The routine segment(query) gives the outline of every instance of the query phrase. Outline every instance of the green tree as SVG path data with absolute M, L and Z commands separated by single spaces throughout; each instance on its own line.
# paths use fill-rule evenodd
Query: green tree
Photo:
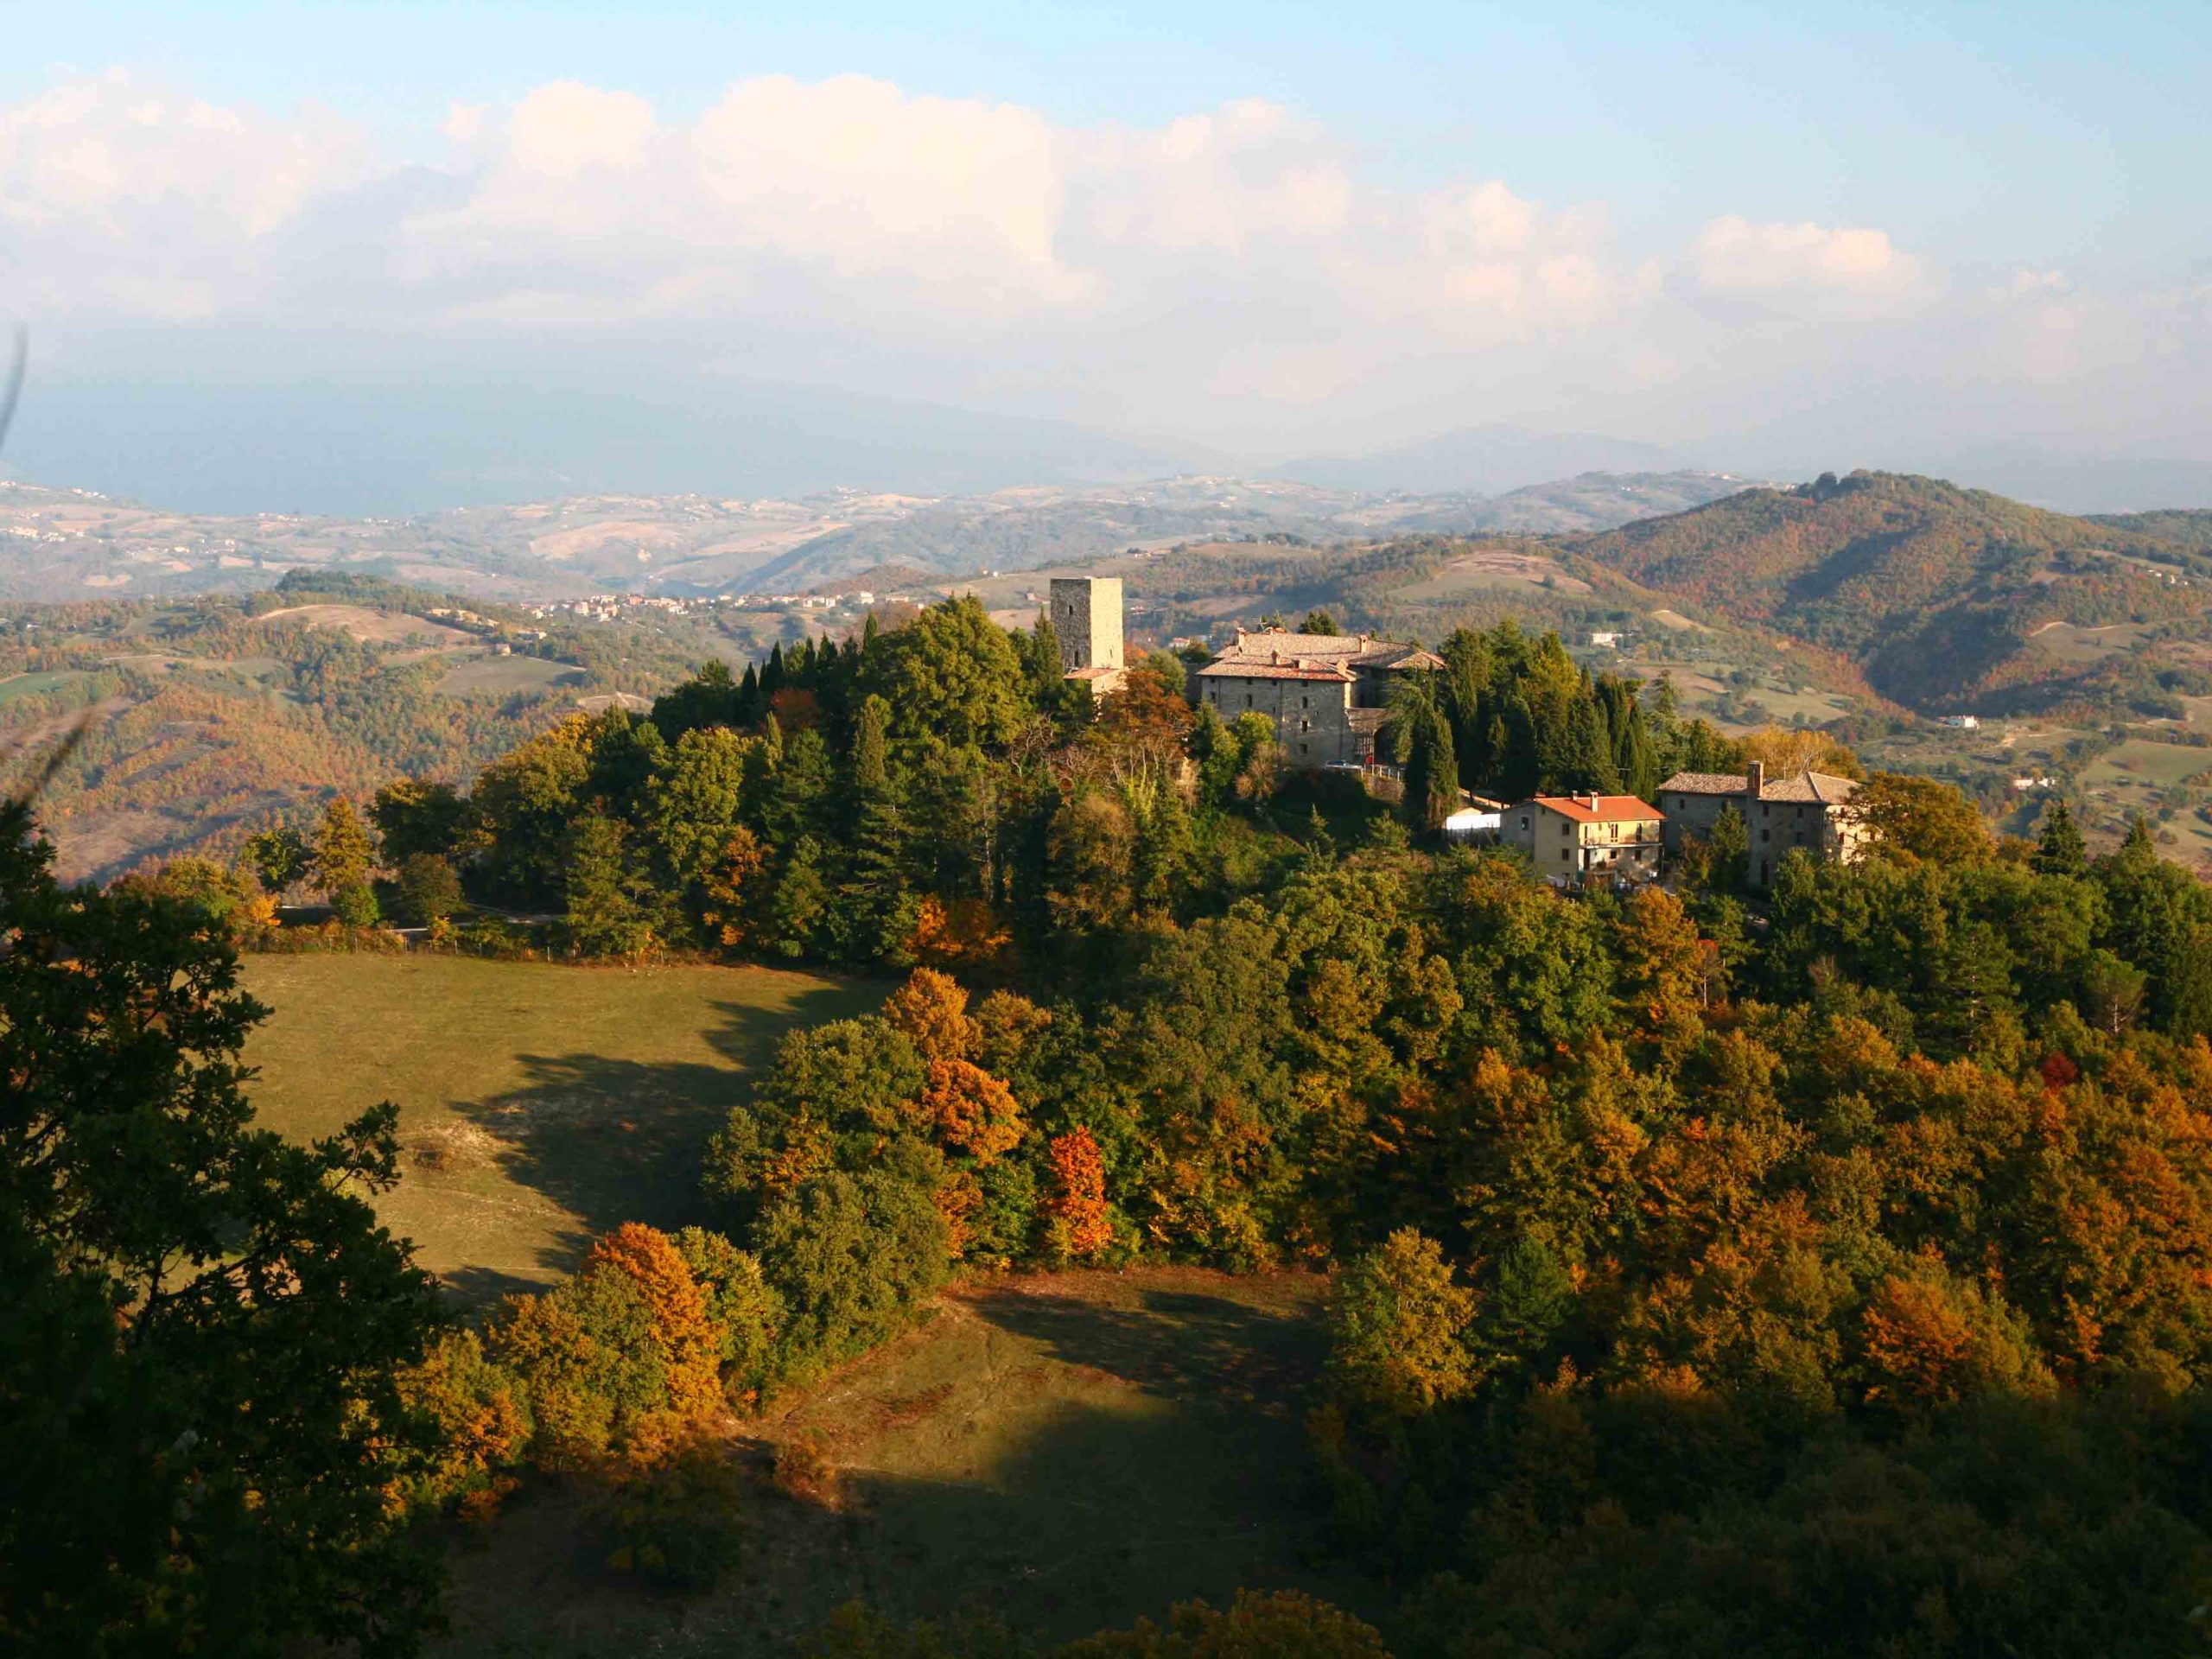
M 1477 1302 L 1473 1292 L 1458 1283 L 1437 1243 L 1410 1229 L 1402 1229 L 1346 1268 L 1332 1300 L 1329 1370 L 1332 1390 L 1348 1404 L 1386 1421 L 1412 1418 L 1471 1390 L 1476 1376 L 1466 1338 L 1475 1319 Z
M 20 1652 L 275 1654 L 309 1637 L 388 1656 L 409 1653 L 435 1611 L 431 1566 L 386 1507 L 387 1490 L 413 1476 L 426 1427 L 406 1410 L 395 1380 L 421 1353 L 438 1319 L 432 1286 L 365 1201 L 396 1180 L 395 1109 L 380 1106 L 325 1141 L 298 1146 L 254 1126 L 238 1053 L 263 1009 L 238 992 L 233 949 L 200 912 L 150 888 L 62 889 L 19 806 L 0 807 L 0 1280 L 8 1288 L 0 1350 L 0 1644 Z
M 430 926 L 454 915 L 461 907 L 463 898 L 458 877 L 446 860 L 426 851 L 410 855 L 398 867 L 397 883 L 402 915 L 416 925 Z
M 969 594 L 926 609 L 908 624 L 883 638 L 868 676 L 869 688 L 885 699 L 893 733 L 903 738 L 932 733 L 954 746 L 997 747 L 1009 740 L 1029 712 L 1024 669 L 1006 632 L 992 622 L 978 600 Z
M 1459 769 L 1453 747 L 1452 728 L 1442 706 L 1438 689 L 1425 676 L 1408 680 L 1401 687 L 1392 703 L 1394 753 L 1404 767 L 1404 809 L 1408 823 L 1418 831 L 1437 832 L 1459 804 Z
M 943 1161 L 932 1149 L 905 1138 L 893 1142 L 880 1159 L 857 1173 L 830 1170 L 771 1204 L 761 1215 L 752 1236 L 764 1276 L 787 1311 L 779 1352 L 785 1375 L 802 1376 L 866 1351 L 902 1328 L 948 1279 L 950 1233 L 934 1198 L 943 1177 Z
M 1725 804 L 1717 815 L 1707 843 L 1709 855 L 1707 888 L 1711 893 L 1725 894 L 1741 891 L 1748 872 L 1750 845 L 1748 830 L 1739 811 L 1732 803 Z
M 1300 634 L 1312 636 L 1336 636 L 1339 632 L 1336 620 L 1331 613 L 1322 608 L 1308 612 L 1297 630 Z
M 651 830 L 677 878 L 696 892 L 725 854 L 734 833 L 741 826 L 748 785 L 760 762 L 761 740 L 717 728 L 685 730 L 659 758 L 648 789 L 647 817 Z
M 417 854 L 448 860 L 455 854 L 466 817 L 467 805 L 451 785 L 404 779 L 380 788 L 371 803 L 370 816 L 377 829 L 383 862 L 396 869 Z
M 2041 874 L 2064 876 L 2077 876 L 2087 871 L 2086 843 L 2064 798 L 2053 798 L 2047 813 L 2032 864 Z
M 309 875 L 313 867 L 313 856 L 306 837 L 290 823 L 280 823 L 257 832 L 245 842 L 245 854 L 264 888 L 274 897 L 281 897 Z
M 367 830 L 352 802 L 341 796 L 330 802 L 315 837 L 314 860 L 315 878 L 334 899 L 343 889 L 366 886 L 376 858 Z
M 830 894 L 820 846 L 811 836 L 800 836 L 785 856 L 770 899 L 767 938 L 778 953 L 793 958 L 806 956 L 814 949 L 830 906 Z
M 628 835 L 620 821 L 596 810 L 582 816 L 574 828 L 566 874 L 566 930 L 573 948 L 584 956 L 632 958 L 646 954 L 656 945 L 657 893 L 648 873 L 635 867 L 630 855 Z

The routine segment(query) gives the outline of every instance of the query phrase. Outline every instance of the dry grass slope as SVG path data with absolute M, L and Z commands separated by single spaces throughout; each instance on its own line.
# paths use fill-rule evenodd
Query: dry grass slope
M 1325 1281 L 1304 1274 L 1235 1277 L 1192 1269 L 1164 1268 L 981 1279 L 955 1288 L 931 1321 L 734 1433 L 730 1453 L 761 1476 L 751 1502 L 752 1534 L 741 1568 L 709 1596 L 680 1602 L 644 1594 L 594 1571 L 575 1499 L 547 1490 L 528 1495 L 457 1564 L 447 1659 L 522 1653 L 556 1659 L 636 1652 L 734 1659 L 786 1653 L 790 1638 L 856 1596 L 901 1618 L 935 1617 L 980 1603 L 1017 1626 L 1059 1640 L 1165 1613 L 1172 1603 L 1198 1596 L 1222 1605 L 1237 1587 L 1302 1587 L 1375 1617 L 1386 1599 L 1372 1583 L 1318 1573 L 1309 1565 L 1323 1521 L 1301 1422 L 1325 1344 L 1319 1318 Z M 798 1501 L 771 1491 L 765 1474 L 779 1446 L 814 1442 L 835 1473 L 827 1501 Z
M 627 1218 L 671 1227 L 698 1220 L 697 1159 L 706 1140 L 790 1028 L 864 1011 L 880 999 L 882 988 L 772 969 L 674 966 L 638 972 L 448 957 L 318 955 L 249 957 L 245 988 L 275 1011 L 249 1045 L 245 1058 L 261 1071 L 250 1092 L 263 1123 L 297 1138 L 327 1134 L 365 1107 L 388 1098 L 400 1105 L 404 1175 L 380 1207 L 387 1225 L 416 1243 L 421 1260 L 465 1300 L 480 1304 L 513 1290 L 539 1287 L 574 1267 L 589 1237 Z

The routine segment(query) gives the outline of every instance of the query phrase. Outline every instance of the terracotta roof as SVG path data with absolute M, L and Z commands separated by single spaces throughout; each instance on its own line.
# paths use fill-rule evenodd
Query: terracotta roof
M 1791 776 L 1777 778 L 1764 783 L 1759 799 L 1768 802 L 1788 803 L 1840 804 L 1849 800 L 1858 787 L 1856 781 L 1808 770 Z M 1675 774 L 1660 785 L 1659 792 L 1742 798 L 1749 789 L 1747 775 L 1684 772 Z
M 1532 802 L 1580 823 L 1633 822 L 1662 822 L 1664 814 L 1637 798 L 1625 795 L 1584 795 L 1569 797 L 1536 797 Z
M 1064 680 L 1096 682 L 1110 680 L 1118 681 L 1125 672 L 1124 669 L 1105 666 L 1086 666 L 1070 670 L 1064 676 Z

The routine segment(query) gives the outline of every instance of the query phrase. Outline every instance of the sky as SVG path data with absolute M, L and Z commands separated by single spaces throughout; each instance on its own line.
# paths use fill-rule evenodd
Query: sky
M 886 408 L 960 410 L 978 444 L 1022 420 L 1058 422 L 1189 463 L 1245 468 L 1306 454 L 1352 454 L 1495 422 L 1641 440 L 1705 465 L 1783 472 L 2041 454 L 2212 467 L 2212 34 L 2196 4 L 1595 5 L 1182 5 L 175 4 L 23 10 L 0 68 L 0 310 L 30 327 L 35 368 L 9 469 L 103 487 L 159 486 L 314 507 L 341 474 L 348 507 L 483 495 L 630 467 L 642 487 L 735 487 L 710 434 L 726 419 L 734 452 L 774 426 L 834 435 L 841 398 L 883 440 Z

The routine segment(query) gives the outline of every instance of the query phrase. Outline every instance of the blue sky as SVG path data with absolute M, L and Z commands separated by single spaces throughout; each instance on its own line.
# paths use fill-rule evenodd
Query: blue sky
M 2212 22 L 2202 5 L 1970 4 L 1315 5 L 1300 3 L 819 5 L 313 3 L 224 5 L 142 3 L 24 9 L 10 20 L 6 92 L 31 91 L 57 73 L 128 65 L 164 71 L 219 100 L 320 103 L 411 137 L 455 102 L 509 102 L 542 82 L 577 77 L 637 92 L 676 114 L 706 108 L 729 80 L 747 75 L 870 73 L 915 92 L 1022 103 L 1069 124 L 1154 123 L 1233 97 L 1264 96 L 1356 138 L 1380 166 L 1418 180 L 1471 165 L 1550 200 L 1604 197 L 1624 226 L 1699 218 L 1725 179 L 1732 208 L 1750 215 L 1876 223 L 1953 259 L 2120 264 L 2212 255 Z
M 93 5 L 19 10 L 0 72 L 0 303 L 39 324 L 51 374 L 112 379 L 116 347 L 170 380 L 272 373 L 294 359 L 343 380 L 349 359 L 433 383 L 455 364 L 625 353 L 644 370 L 891 395 L 1264 455 L 1404 441 L 1483 418 L 1677 440 L 1779 466 L 1847 448 L 1929 454 L 2006 442 L 2212 458 L 2211 29 L 2194 5 L 818 5 L 292 3 Z

